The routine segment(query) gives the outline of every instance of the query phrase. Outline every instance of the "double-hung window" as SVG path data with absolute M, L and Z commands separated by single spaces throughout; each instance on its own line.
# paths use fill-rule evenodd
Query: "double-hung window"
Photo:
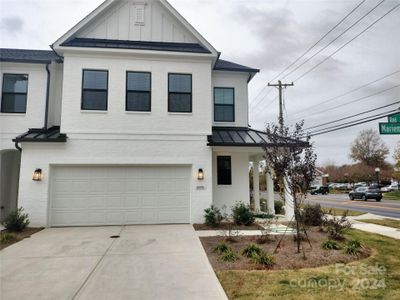
M 192 113 L 192 74 L 176 74 L 170 73 L 168 77 L 168 112 L 187 113 Z
M 1 113 L 26 113 L 27 99 L 28 79 L 28 75 L 20 74 L 3 74 L 2 96 L 1 99 Z
M 234 88 L 228 88 L 214 87 L 214 122 L 235 122 L 234 101 Z
M 220 185 L 231 185 L 232 183 L 232 174 L 231 161 L 231 157 L 229 156 L 217 156 L 217 184 Z
M 151 111 L 151 73 L 147 72 L 127 72 L 126 95 L 126 111 L 132 111 L 147 112 Z
M 105 111 L 107 110 L 108 88 L 108 71 L 100 70 L 83 70 L 82 98 L 81 109 L 84 110 L 94 110 Z

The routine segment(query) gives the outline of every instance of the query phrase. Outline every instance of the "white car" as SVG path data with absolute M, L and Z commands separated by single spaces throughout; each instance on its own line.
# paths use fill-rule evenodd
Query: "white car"
M 389 192 L 393 191 L 392 187 L 390 186 L 385 186 L 387 187 L 383 187 L 379 190 L 381 190 L 381 192 Z

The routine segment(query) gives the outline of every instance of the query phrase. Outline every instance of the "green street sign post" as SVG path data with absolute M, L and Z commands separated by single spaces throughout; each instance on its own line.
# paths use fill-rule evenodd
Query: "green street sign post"
M 400 136 L 400 122 L 395 122 L 397 123 L 379 123 L 379 130 L 381 135 L 395 135 L 399 134 Z
M 398 114 L 389 115 L 388 118 L 388 122 L 391 123 L 400 123 L 400 113 L 396 113 Z

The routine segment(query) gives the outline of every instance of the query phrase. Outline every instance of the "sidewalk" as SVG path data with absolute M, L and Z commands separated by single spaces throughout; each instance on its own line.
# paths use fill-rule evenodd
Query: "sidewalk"
M 391 238 L 400 239 L 400 229 L 369 223 L 367 223 L 359 221 L 359 220 L 368 219 L 388 219 L 399 220 L 395 218 L 385 217 L 368 213 L 367 214 L 361 215 L 360 216 L 348 217 L 348 219 L 352 222 L 353 226 L 353 228 L 368 232 L 374 233 L 386 236 Z

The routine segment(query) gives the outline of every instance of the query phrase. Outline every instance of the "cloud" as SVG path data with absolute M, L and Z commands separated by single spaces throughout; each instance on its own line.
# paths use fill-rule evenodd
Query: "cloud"
M 15 16 L 12 16 L 8 17 L 4 17 L 1 19 L 0 28 L 6 32 L 16 34 L 14 33 L 19 33 L 23 30 L 24 24 L 24 20 L 23 22 L 22 18 Z

